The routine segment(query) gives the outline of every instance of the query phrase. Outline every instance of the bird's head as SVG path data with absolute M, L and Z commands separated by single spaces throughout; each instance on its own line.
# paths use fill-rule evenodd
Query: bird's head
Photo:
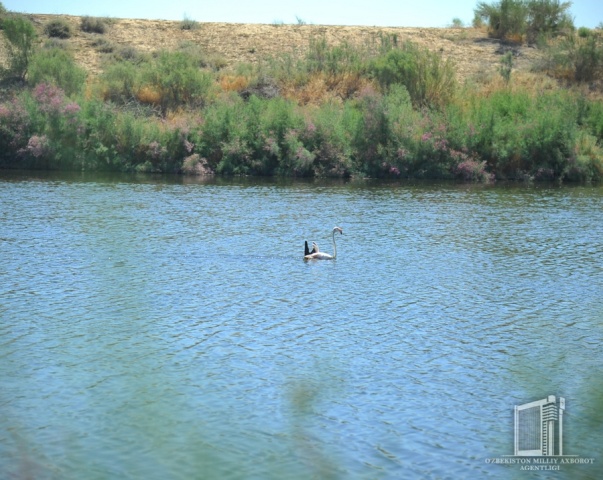
M 341 234 L 343 234 L 343 231 L 341 227 L 336 227 L 338 226 L 334 227 L 333 232 L 337 232 L 336 231 L 340 233 Z

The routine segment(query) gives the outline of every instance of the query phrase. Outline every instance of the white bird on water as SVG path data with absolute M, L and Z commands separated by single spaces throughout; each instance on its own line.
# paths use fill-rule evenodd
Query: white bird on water
M 335 233 L 338 232 L 341 234 L 344 234 L 342 228 L 337 226 L 333 228 L 332 237 L 334 252 L 332 256 L 326 253 L 320 252 L 318 246 L 313 241 L 313 248 L 311 252 L 308 248 L 307 240 L 305 243 L 305 251 L 304 260 L 325 260 L 336 259 L 337 254 L 335 238 Z

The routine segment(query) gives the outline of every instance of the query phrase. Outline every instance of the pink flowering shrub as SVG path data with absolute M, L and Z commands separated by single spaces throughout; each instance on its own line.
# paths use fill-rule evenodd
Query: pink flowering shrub
M 23 101 L 20 98 L 16 97 L 10 101 L 0 105 L 0 161 L 4 156 L 8 157 L 15 154 L 21 149 L 26 147 L 32 131 L 31 118 Z
M 61 113 L 66 102 L 66 98 L 64 92 L 59 88 L 50 84 L 42 83 L 36 86 L 33 91 L 32 94 L 38 105 L 40 111 L 46 114 L 56 114 Z
M 30 155 L 36 158 L 44 157 L 49 155 L 51 151 L 50 145 L 48 139 L 45 135 L 39 136 L 34 134 L 29 140 L 26 148 L 22 149 L 22 153 Z
M 488 183 L 494 180 L 494 175 L 487 172 L 486 169 L 486 161 L 479 162 L 471 159 L 463 159 L 455 168 L 454 172 L 457 178 L 459 178 L 465 181 L 476 181 Z
M 189 175 L 198 175 L 202 176 L 213 175 L 214 173 L 209 166 L 207 160 L 196 153 L 189 156 L 184 159 L 182 168 L 182 172 Z

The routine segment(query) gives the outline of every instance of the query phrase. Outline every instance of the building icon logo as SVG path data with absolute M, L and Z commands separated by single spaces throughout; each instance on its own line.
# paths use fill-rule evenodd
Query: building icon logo
M 486 464 L 518 468 L 523 471 L 557 471 L 567 468 L 586 468 L 595 464 L 595 458 L 585 457 L 565 453 L 563 442 L 564 427 L 563 423 L 566 406 L 565 398 L 550 395 L 543 399 L 519 405 L 514 406 L 514 447 L 512 455 L 504 455 L 485 459 Z
M 563 456 L 563 415 L 565 408 L 565 399 L 561 397 L 557 398 L 551 394 L 547 398 L 516 406 L 514 410 L 514 456 Z

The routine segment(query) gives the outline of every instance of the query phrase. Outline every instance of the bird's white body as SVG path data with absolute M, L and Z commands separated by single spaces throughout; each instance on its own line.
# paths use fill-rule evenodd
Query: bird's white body
M 317 252 L 304 257 L 307 259 L 326 260 L 335 258 L 335 257 L 331 255 L 324 252 Z

